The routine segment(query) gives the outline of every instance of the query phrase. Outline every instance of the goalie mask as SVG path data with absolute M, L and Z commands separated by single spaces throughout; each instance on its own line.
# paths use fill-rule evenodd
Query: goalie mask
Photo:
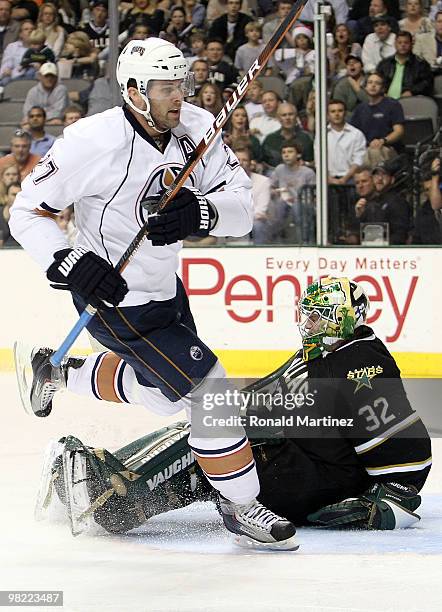
M 308 361 L 321 355 L 324 351 L 331 350 L 333 345 L 339 340 L 346 340 L 352 337 L 356 328 L 365 323 L 369 307 L 369 300 L 361 286 L 347 278 L 334 278 L 328 277 L 317 280 L 307 287 L 299 302 L 299 328 L 303 345 L 303 361 Z
M 116 71 L 116 77 L 120 87 L 123 99 L 132 109 L 146 118 L 150 127 L 156 128 L 155 123 L 150 113 L 149 90 L 149 82 L 155 80 L 174 81 L 184 96 L 194 95 L 194 84 L 193 73 L 189 71 L 187 61 L 180 50 L 171 43 L 163 39 L 151 37 L 145 40 L 133 40 L 128 43 L 119 56 Z M 146 105 L 146 109 L 142 110 L 136 107 L 130 99 L 128 93 L 128 85 L 136 86 L 139 93 Z M 129 85 L 130 80 L 135 82 Z

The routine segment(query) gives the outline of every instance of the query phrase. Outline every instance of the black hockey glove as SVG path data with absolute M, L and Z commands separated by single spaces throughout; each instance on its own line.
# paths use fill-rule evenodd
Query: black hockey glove
M 162 211 L 155 216 L 150 217 L 147 223 L 148 239 L 152 241 L 153 246 L 161 246 L 175 243 L 192 235 L 203 237 L 208 235 L 210 231 L 215 225 L 218 217 L 216 209 L 201 193 L 198 189 L 183 187 L 178 192 Z M 150 196 L 141 203 L 150 212 L 154 212 L 160 196 Z
M 118 272 L 105 260 L 96 254 L 81 247 L 64 249 L 54 253 L 54 261 L 47 270 L 47 278 L 52 281 L 51 286 L 57 289 L 66 289 L 78 294 L 95 307 L 103 306 L 102 300 L 115 306 L 122 301 L 128 290 L 126 282 Z
M 420 520 L 420 516 L 413 512 L 421 505 L 421 498 L 414 487 L 392 482 L 388 483 L 378 483 L 372 486 L 369 490 L 359 497 L 346 499 L 341 502 L 327 506 L 307 516 L 310 522 L 317 525 L 332 528 L 374 530 L 389 530 L 408 527 Z

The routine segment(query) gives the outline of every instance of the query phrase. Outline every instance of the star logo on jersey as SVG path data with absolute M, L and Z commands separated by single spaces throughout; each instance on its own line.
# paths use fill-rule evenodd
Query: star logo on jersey
M 363 368 L 351 370 L 347 373 L 347 379 L 352 381 L 356 383 L 356 386 L 354 390 L 355 395 L 360 389 L 364 388 L 372 389 L 371 380 L 373 378 L 377 375 L 383 373 L 383 368 L 378 365 L 376 366 L 368 366 Z

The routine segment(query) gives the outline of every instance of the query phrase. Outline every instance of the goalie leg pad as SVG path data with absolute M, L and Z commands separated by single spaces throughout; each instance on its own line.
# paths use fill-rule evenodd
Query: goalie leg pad
M 111 533 L 121 533 L 139 526 L 145 521 L 145 516 L 139 509 L 142 492 L 137 482 L 139 477 L 131 472 L 115 457 L 104 449 L 96 449 L 86 446 L 74 436 L 68 436 L 60 441 L 63 445 L 63 451 L 54 461 L 52 471 L 58 476 L 53 479 L 54 487 L 60 499 L 66 506 L 73 535 L 78 535 L 90 529 L 94 521 Z
M 88 447 L 75 437 L 69 436 L 61 440 L 62 450 L 53 462 L 52 473 L 46 481 L 50 481 L 62 502 L 66 505 L 73 534 L 78 535 L 92 526 L 92 518 L 107 531 L 113 533 L 123 533 L 141 525 L 152 516 L 199 501 L 213 500 L 214 494 L 198 467 L 188 444 L 189 427 L 188 423 L 178 423 L 148 435 L 122 448 L 114 454 L 106 450 Z

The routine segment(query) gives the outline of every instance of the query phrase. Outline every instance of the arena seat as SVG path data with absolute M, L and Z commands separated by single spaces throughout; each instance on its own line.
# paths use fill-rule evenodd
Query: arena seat
M 10 142 L 15 133 L 19 127 L 18 125 L 0 125 L 0 152 L 6 153 L 10 151 Z
M 45 125 L 45 132 L 52 135 L 56 137 L 60 136 L 63 132 L 64 126 L 62 125 Z
M 266 76 L 262 77 L 258 77 L 258 79 L 263 85 L 265 91 L 273 91 L 279 95 L 282 100 L 285 100 L 287 95 L 287 88 L 284 82 L 280 77 L 274 76 Z
M 65 79 L 61 79 L 59 82 L 67 88 L 68 92 L 72 92 L 75 91 L 80 92 L 86 89 L 91 86 L 92 82 L 90 80 L 70 78 Z
M 442 74 L 438 75 L 436 75 L 434 79 L 434 94 L 433 96 L 438 106 L 439 113 L 439 117 L 442 117 Z
M 5 100 L 24 101 L 28 92 L 32 87 L 38 83 L 38 81 L 33 79 L 19 79 L 10 82 L 5 86 L 3 96 Z
M 399 101 L 403 109 L 406 120 L 413 120 L 429 118 L 432 122 L 433 132 L 437 131 L 439 125 L 438 108 L 437 104 L 433 98 L 422 96 L 412 96 L 408 97 L 400 98 Z
M 0 120 L 1 124 L 15 125 L 20 123 L 23 117 L 23 104 L 18 102 L 10 101 L 4 101 L 0 103 Z

